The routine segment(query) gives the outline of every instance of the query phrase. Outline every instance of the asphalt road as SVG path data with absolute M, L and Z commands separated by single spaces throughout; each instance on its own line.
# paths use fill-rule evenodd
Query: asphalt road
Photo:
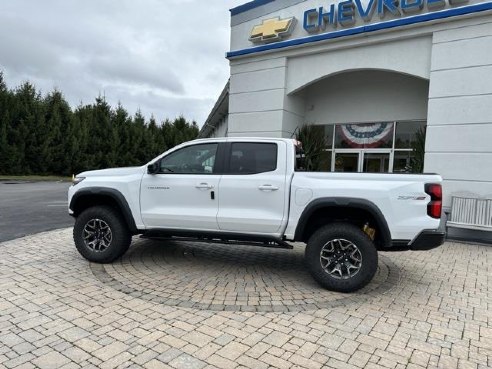
M 10 181 L 0 181 L 0 242 L 1 242 L 44 231 L 73 226 L 74 220 L 68 215 L 67 208 L 67 191 L 70 184 L 59 182 L 38 182 L 30 183 Z

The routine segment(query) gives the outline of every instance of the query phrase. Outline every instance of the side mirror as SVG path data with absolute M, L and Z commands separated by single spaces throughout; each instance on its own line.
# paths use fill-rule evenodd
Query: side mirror
M 155 162 L 151 164 L 150 163 L 147 167 L 147 170 L 148 174 L 155 174 L 159 172 L 160 166 L 159 162 Z

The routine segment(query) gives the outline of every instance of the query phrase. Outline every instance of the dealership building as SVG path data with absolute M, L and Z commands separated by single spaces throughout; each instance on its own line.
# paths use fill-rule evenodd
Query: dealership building
M 307 124 L 321 126 L 326 139 L 323 171 L 380 172 L 398 173 L 411 171 L 418 145 L 425 139 L 424 171 L 440 173 L 444 179 L 445 209 L 451 210 L 452 196 L 478 199 L 481 205 L 465 204 L 464 212 L 475 211 L 469 223 L 485 230 L 492 222 L 492 198 L 492 2 L 468 0 L 255 0 L 231 10 L 231 45 L 227 57 L 230 62 L 230 78 L 201 131 L 201 137 L 242 136 L 295 137 L 300 127 Z

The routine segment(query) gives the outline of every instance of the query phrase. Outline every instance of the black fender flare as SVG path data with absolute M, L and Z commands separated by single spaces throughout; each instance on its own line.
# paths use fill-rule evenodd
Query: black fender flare
M 81 189 L 74 194 L 71 200 L 69 207 L 73 212 L 76 204 L 82 197 L 91 197 L 95 196 L 102 197 L 108 197 L 115 201 L 119 207 L 126 222 L 132 234 L 137 234 L 138 230 L 130 208 L 126 199 L 122 193 L 116 189 L 103 187 L 87 187 Z M 79 215 L 74 212 L 74 216 Z
M 296 229 L 294 239 L 296 241 L 301 241 L 305 230 L 308 224 L 308 221 L 312 214 L 319 209 L 326 207 L 341 207 L 365 210 L 373 216 L 381 233 L 381 237 L 383 244 L 382 246 L 386 248 L 391 246 L 391 234 L 386 220 L 380 209 L 372 202 L 365 199 L 345 197 L 328 197 L 324 198 L 319 198 L 312 201 L 306 206 L 299 219 Z

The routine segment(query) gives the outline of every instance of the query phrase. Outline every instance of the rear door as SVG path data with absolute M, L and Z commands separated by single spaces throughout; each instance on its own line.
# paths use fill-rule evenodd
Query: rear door
M 219 184 L 219 207 L 217 219 L 220 230 L 229 232 L 263 234 L 275 234 L 279 232 L 286 213 L 287 169 L 286 161 L 287 145 L 283 142 L 229 142 L 226 147 L 225 170 Z

